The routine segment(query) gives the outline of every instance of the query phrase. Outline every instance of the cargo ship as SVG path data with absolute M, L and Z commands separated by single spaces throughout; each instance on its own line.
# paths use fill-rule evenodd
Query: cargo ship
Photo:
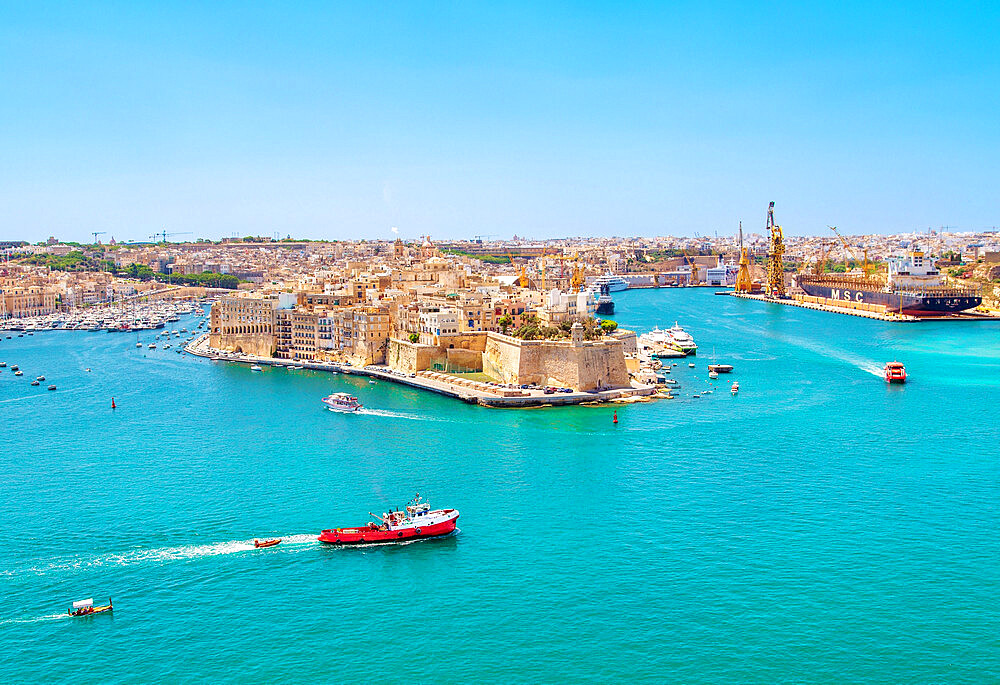
M 946 285 L 940 272 L 934 265 L 932 259 L 921 251 L 911 251 L 903 257 L 888 259 L 887 264 L 887 273 L 883 275 L 823 274 L 799 274 L 794 281 L 808 295 L 838 301 L 845 301 L 885 306 L 886 311 L 914 316 L 932 316 L 960 312 L 979 306 L 982 301 L 981 291 L 976 288 Z

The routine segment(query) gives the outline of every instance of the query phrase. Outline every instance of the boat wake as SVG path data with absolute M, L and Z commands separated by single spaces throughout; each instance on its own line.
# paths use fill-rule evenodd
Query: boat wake
M 449 420 L 423 415 L 413 414 L 402 412 L 397 412 L 389 410 L 371 409 L 363 407 L 355 413 L 359 415 L 374 416 L 424 421 L 430 421 L 445 422 Z
M 35 617 L 23 618 L 0 619 L 0 626 L 4 625 L 23 624 L 57 620 L 70 618 L 69 613 L 63 613 L 61 614 L 54 614 Z
M 57 560 L 45 567 L 32 567 L 26 571 L 40 575 L 61 571 L 108 567 L 123 567 L 151 563 L 162 563 L 181 560 L 191 560 L 200 558 L 256 551 L 253 539 L 215 543 L 145 549 L 134 549 L 119 553 L 111 553 L 89 558 L 79 558 L 71 560 Z M 281 544 L 267 549 L 267 551 L 276 551 L 316 543 L 316 533 L 281 536 Z M 15 571 L 5 571 L 0 574 L 8 576 L 20 575 Z

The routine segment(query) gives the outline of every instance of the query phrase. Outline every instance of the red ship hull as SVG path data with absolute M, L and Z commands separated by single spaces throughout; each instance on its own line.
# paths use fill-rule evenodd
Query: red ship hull
M 318 538 L 320 542 L 337 545 L 373 544 L 402 542 L 417 539 L 439 537 L 450 534 L 456 530 L 458 514 L 455 510 L 443 510 L 444 514 L 455 514 L 446 520 L 428 525 L 410 526 L 388 530 L 384 530 L 379 527 L 363 526 L 352 528 L 324 529 Z

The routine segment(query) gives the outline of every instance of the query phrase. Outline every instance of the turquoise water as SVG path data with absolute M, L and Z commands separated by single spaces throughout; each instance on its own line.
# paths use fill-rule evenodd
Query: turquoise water
M 54 331 L 0 342 L 0 360 L 22 365 L 24 378 L 0 371 L 0 681 L 164 681 L 517 682 L 633 681 L 726 682 L 980 682 L 1000 680 L 1000 469 L 996 415 L 1000 374 L 1000 326 L 981 323 L 898 325 L 713 296 L 709 290 L 617 292 L 618 320 L 641 330 L 680 321 L 699 343 L 698 369 L 677 366 L 678 400 L 618 407 L 619 425 L 611 424 L 612 408 L 487 409 L 389 384 L 312 372 L 246 368 L 135 347 L 135 335 Z M 312 539 L 322 528 L 365 522 L 368 513 L 404 503 L 416 491 L 462 512 L 458 536 L 387 548 L 333 549 Z M 331 390 L 355 391 L 372 414 L 349 416 L 323 411 L 318 399 Z M 72 620 L 61 616 L 74 599 L 114 598 L 115 614 Z M 887 388 L 878 370 L 894 357 L 906 363 L 911 382 Z M 737 369 L 731 378 L 706 379 L 713 351 Z M 287 541 L 274 549 L 253 550 L 248 540 L 279 534 Z M 55 393 L 27 386 L 40 373 L 59 388 Z M 735 398 L 726 389 L 732 377 L 742 386 Z

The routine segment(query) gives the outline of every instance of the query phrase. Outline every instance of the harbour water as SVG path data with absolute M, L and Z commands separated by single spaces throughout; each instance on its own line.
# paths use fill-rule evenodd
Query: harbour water
M 715 296 L 708 289 L 616 292 L 617 320 L 640 331 L 680 322 L 699 344 L 698 368 L 674 367 L 678 399 L 618 407 L 617 426 L 610 406 L 506 410 L 484 408 L 382 382 L 316 372 L 242 367 L 136 346 L 136 335 L 60 331 L 0 341 L 0 360 L 21 365 L 24 378 L 0 370 L 0 681 L 138 682 L 142 681 L 535 682 L 613 681 L 680 682 L 987 682 L 1000 680 L 1000 467 L 996 408 L 1000 393 L 1000 329 L 990 322 L 896 324 Z M 368 512 L 402 504 L 416 491 L 462 513 L 456 537 L 384 548 L 334 549 L 314 542 L 320 529 L 366 522 Z M 318 399 L 337 389 L 356 394 L 369 411 L 355 416 L 324 411 Z M 63 616 L 72 600 L 114 598 L 114 614 L 74 620 Z M 879 371 L 892 358 L 907 364 L 908 384 L 888 388 Z M 736 372 L 708 380 L 713 354 Z M 275 549 L 253 550 L 253 537 L 285 537 Z M 40 373 L 59 388 L 53 393 L 27 384 Z

